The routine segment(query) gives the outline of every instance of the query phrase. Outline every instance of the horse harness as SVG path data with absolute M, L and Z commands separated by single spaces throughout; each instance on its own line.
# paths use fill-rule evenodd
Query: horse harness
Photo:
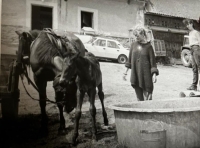
M 61 53 L 65 53 L 62 51 L 64 50 L 69 47 L 66 47 L 70 45 L 66 45 L 70 43 L 70 42 L 66 36 L 60 36 L 60 35 L 55 33 L 52 29 L 48 28 L 46 28 L 42 30 L 47 34 L 47 35 L 52 44 L 56 46 L 58 50 L 59 55 L 63 58 L 64 58 L 63 54 Z M 70 49 L 73 50 L 74 50 L 74 46 L 71 46 Z
M 63 47 L 64 43 L 65 45 L 66 39 L 69 41 L 66 37 L 62 37 L 55 34 L 53 30 L 49 28 L 47 28 L 43 30 L 45 31 L 43 32 L 46 32 L 48 37 L 52 44 L 54 44 L 56 46 L 61 57 L 63 57 L 62 53 Z M 27 70 L 26 63 L 27 61 L 26 60 L 30 58 L 30 55 L 26 55 L 24 56 L 23 54 L 22 67 L 22 71 L 20 75 L 21 80 L 24 88 L 27 94 L 30 98 L 34 100 L 39 101 L 39 99 L 37 99 L 33 98 L 27 90 L 24 84 L 23 80 L 23 76 L 25 76 L 27 79 L 29 85 L 30 83 L 39 94 L 39 90 L 32 80 L 29 78 Z M 65 101 L 60 101 L 58 102 L 52 101 L 47 98 L 46 97 L 46 101 L 54 104 L 59 104 L 63 105 Z M 31 42 L 30 48 L 32 46 L 35 40 L 32 39 L 34 39 L 32 35 L 28 32 L 28 35 L 30 35 L 32 44 Z M 17 54 L 21 54 L 23 53 L 19 53 Z

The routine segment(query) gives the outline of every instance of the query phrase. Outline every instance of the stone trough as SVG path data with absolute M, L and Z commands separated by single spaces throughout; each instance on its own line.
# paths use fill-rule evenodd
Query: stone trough
M 200 147 L 200 98 L 177 98 L 175 99 L 164 100 L 152 101 L 145 101 L 137 102 L 126 104 L 118 104 L 111 106 L 114 111 L 116 125 L 119 144 L 125 147 L 134 148 L 146 148 L 144 147 L 153 148 L 195 148 Z

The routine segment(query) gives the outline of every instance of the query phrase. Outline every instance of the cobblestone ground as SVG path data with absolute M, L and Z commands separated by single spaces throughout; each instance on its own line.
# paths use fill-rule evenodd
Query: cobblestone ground
M 67 130 L 68 132 L 63 136 L 58 136 L 57 131 L 59 124 L 58 111 L 57 107 L 53 104 L 47 105 L 47 111 L 50 118 L 49 129 L 50 127 L 49 135 L 46 137 L 41 137 L 38 132 L 39 126 L 40 116 L 39 118 L 40 110 L 39 104 L 37 101 L 31 100 L 26 93 L 20 81 L 20 90 L 19 115 L 19 124 L 17 124 L 18 130 L 14 127 L 15 134 L 10 133 L 11 137 L 9 141 L 12 147 L 64 147 L 68 148 L 73 147 L 67 143 L 67 139 L 69 139 L 73 128 L 74 115 L 74 111 L 69 115 L 65 114 Z M 125 66 L 117 63 L 109 62 L 100 62 L 103 75 L 103 82 L 105 97 L 105 105 L 107 112 L 109 120 L 110 125 L 115 131 L 115 120 L 113 110 L 108 107 L 111 105 L 121 103 L 129 103 L 137 100 L 134 91 L 130 85 L 129 79 L 130 75 L 130 70 L 127 77 L 128 81 L 124 81 L 122 77 L 125 70 Z M 153 100 L 164 99 L 168 99 L 175 98 L 179 99 L 179 93 L 187 88 L 191 84 L 192 80 L 192 69 L 177 65 L 169 66 L 158 65 L 158 67 L 160 74 L 157 78 L 157 83 L 155 83 L 154 88 Z M 88 134 L 91 128 L 90 119 L 89 108 L 89 104 L 86 100 L 83 105 L 83 110 L 82 116 L 80 122 L 80 129 L 79 144 L 76 146 L 80 148 L 97 147 L 106 147 L 110 148 L 115 147 L 119 147 L 117 143 L 116 133 L 109 133 L 102 135 L 99 141 L 95 143 L 91 143 L 91 134 Z M 99 99 L 96 99 L 97 117 L 96 115 L 98 127 L 101 131 L 102 130 L 101 126 L 103 123 L 101 112 L 101 107 Z M 54 92 L 52 86 L 52 82 L 49 82 L 47 88 L 47 95 L 50 100 L 54 100 Z M 25 79 L 24 82 L 29 92 L 34 98 L 38 98 L 38 94 L 33 88 L 32 86 L 27 85 L 27 81 Z

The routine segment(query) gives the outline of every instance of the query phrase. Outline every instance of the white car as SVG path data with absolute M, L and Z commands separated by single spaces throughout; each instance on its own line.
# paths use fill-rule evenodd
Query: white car
M 97 58 L 102 59 L 106 59 L 117 60 L 118 62 L 123 64 L 127 62 L 128 57 L 129 53 L 129 50 L 125 48 L 117 41 L 112 39 L 108 39 L 99 37 L 93 37 L 91 40 L 84 44 L 87 51 L 93 53 Z

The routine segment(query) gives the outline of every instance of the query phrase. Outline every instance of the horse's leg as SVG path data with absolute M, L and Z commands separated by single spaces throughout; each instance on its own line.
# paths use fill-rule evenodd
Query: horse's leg
M 104 105 L 104 94 L 103 90 L 102 83 L 98 85 L 98 95 L 100 99 L 102 107 L 102 112 L 104 119 L 104 125 L 108 125 L 108 120 L 106 111 Z
M 58 133 L 63 134 L 61 133 L 65 133 L 65 120 L 63 114 L 63 104 L 59 103 L 57 105 L 59 109 L 60 117 L 60 126 L 58 130 Z M 64 96 L 63 92 L 57 91 L 59 92 L 55 92 L 55 98 L 56 102 L 62 101 Z
M 92 119 L 92 139 L 96 141 L 97 140 L 96 136 L 97 132 L 96 125 L 96 111 L 95 102 L 96 88 L 92 88 L 94 89 L 90 89 L 88 92 L 90 104 L 90 108 L 89 108 Z
M 47 96 L 46 95 L 46 91 L 47 81 L 44 81 L 41 77 L 41 79 L 35 76 L 34 75 L 34 80 L 38 88 L 39 92 L 39 102 L 41 110 L 42 120 L 42 128 L 43 130 L 47 130 L 48 116 L 47 118 L 46 109 L 46 100 Z
M 72 142 L 74 146 L 76 144 L 76 140 L 79 134 L 78 135 L 79 121 L 81 117 L 81 112 L 82 104 L 85 93 L 84 91 L 80 91 L 80 95 L 77 101 L 77 104 L 75 113 L 75 117 L 74 132 L 72 138 Z

